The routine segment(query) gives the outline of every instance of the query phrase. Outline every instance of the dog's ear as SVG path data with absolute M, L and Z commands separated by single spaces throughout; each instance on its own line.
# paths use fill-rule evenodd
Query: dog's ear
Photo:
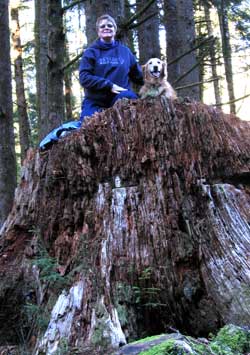
M 161 72 L 162 78 L 163 78 L 167 79 L 168 75 L 167 68 L 167 64 L 168 63 L 164 62 L 162 64 L 162 74 Z
M 144 79 L 147 79 L 148 77 L 148 63 L 145 64 L 141 66 L 142 68 L 143 75 Z
M 146 73 L 146 68 L 147 64 L 145 64 L 141 66 L 143 74 L 144 77 Z

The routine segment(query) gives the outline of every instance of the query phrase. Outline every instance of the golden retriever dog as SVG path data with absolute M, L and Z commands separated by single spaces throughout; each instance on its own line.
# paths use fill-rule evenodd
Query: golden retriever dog
M 146 64 L 142 66 L 144 80 L 144 84 L 140 90 L 139 94 L 141 98 L 151 97 L 164 96 L 169 99 L 176 99 L 177 96 L 175 91 L 167 80 L 167 67 L 166 63 L 161 60 L 157 58 L 150 58 Z

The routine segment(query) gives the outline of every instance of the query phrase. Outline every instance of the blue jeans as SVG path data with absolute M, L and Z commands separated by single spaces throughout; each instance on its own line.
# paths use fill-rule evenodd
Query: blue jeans
M 39 148 L 42 150 L 45 150 L 49 148 L 56 142 L 66 134 L 75 130 L 80 129 L 81 125 L 81 122 L 79 121 L 71 121 L 66 123 L 65 123 L 58 127 L 54 129 L 45 136 L 39 144 Z
M 94 114 L 95 112 L 99 112 L 106 108 L 112 107 L 117 100 L 124 98 L 133 99 L 137 99 L 138 97 L 133 91 L 127 90 L 126 90 L 114 96 L 114 98 L 108 104 L 97 102 L 88 98 L 84 99 L 82 105 L 82 111 L 80 117 L 80 121 L 82 122 L 86 116 L 90 116 Z

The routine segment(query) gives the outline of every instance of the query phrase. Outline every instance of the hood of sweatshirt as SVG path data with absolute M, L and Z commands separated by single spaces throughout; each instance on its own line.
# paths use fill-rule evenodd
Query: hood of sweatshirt
M 108 50 L 118 47 L 119 43 L 119 42 L 115 40 L 110 43 L 102 41 L 99 39 L 95 41 L 91 46 L 92 48 L 104 50 Z

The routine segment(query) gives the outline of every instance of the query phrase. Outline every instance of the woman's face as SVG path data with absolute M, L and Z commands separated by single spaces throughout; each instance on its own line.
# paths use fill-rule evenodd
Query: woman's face
M 115 36 L 116 32 L 115 28 L 111 21 L 107 20 L 109 19 L 104 19 L 99 23 L 98 30 L 98 37 L 102 40 L 106 42 L 110 42 L 113 41 Z

